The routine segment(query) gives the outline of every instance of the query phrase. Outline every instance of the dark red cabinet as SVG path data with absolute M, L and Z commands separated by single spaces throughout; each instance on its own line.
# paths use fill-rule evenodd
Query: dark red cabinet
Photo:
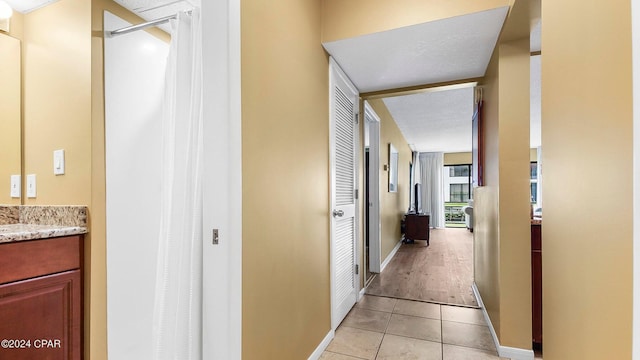
M 82 268 L 81 264 L 82 246 L 82 236 L 67 237 L 0 244 L 0 269 L 3 269 L 3 281 L 0 286 L 0 359 L 12 359 L 16 360 L 29 359 L 78 360 L 82 359 Z

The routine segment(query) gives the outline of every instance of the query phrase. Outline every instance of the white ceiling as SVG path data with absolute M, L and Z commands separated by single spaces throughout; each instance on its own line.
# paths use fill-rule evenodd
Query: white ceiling
M 361 93 L 480 77 L 484 75 L 509 8 L 506 6 L 490 10 L 336 41 L 323 44 L 328 53 L 333 56 Z M 426 92 L 410 95 L 385 98 L 384 102 L 407 141 L 415 151 L 426 152 L 438 151 L 449 152 L 471 151 L 471 120 L 473 113 L 473 87 L 455 90 Z
M 386 106 L 398 125 L 405 138 L 415 151 L 424 152 L 466 152 L 471 151 L 471 143 L 472 139 L 471 122 L 473 114 L 474 89 L 471 87 L 460 89 L 443 91 L 425 92 L 404 96 L 390 97 L 383 99 Z
M 186 11 L 200 6 L 202 0 L 113 0 L 117 3 L 128 9 L 137 15 L 148 21 L 160 18 L 178 13 L 180 11 Z
M 377 91 L 484 76 L 486 69 L 505 19 L 509 7 L 502 8 L 405 27 L 388 31 L 341 40 L 323 44 L 325 48 L 336 60 L 361 92 Z M 471 151 L 471 120 L 473 113 L 473 88 L 432 92 L 385 98 L 384 102 L 407 141 L 416 151 L 425 152 L 439 151 L 446 152 L 462 152 Z M 539 57 L 532 58 L 531 87 L 531 147 L 540 146 L 540 74 Z M 540 51 L 541 46 L 540 37 L 541 23 L 537 22 L 531 33 L 531 51 Z
M 39 8 L 55 2 L 59 0 L 3 0 L 10 5 L 13 10 L 22 13 L 27 13 L 35 10 Z
M 148 21 L 174 14 L 178 12 L 192 9 L 196 7 L 200 7 L 201 0 L 113 0 L 144 19 Z M 27 13 L 55 2 L 59 0 L 4 0 L 16 11 L 22 13 Z
M 323 45 L 327 51 L 337 62 L 348 75 L 361 93 L 449 81 L 483 76 L 491 56 L 509 8 L 505 6 L 499 8 L 461 16 L 414 25 L 391 30 L 325 43 Z

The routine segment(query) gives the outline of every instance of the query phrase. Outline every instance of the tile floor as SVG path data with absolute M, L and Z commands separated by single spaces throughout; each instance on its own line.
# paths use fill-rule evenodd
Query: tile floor
M 481 360 L 506 359 L 498 357 L 489 329 L 486 325 L 481 310 L 477 309 L 452 306 L 365 295 L 361 301 L 354 307 L 337 330 L 334 338 L 320 359 L 327 360 L 389 359 L 452 360 Z

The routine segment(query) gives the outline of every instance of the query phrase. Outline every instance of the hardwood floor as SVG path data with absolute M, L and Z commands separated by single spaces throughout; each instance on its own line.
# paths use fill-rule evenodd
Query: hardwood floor
M 473 234 L 465 229 L 446 228 L 448 229 L 432 229 L 430 235 L 430 246 L 427 246 L 425 241 L 417 241 L 413 244 L 403 244 L 386 268 L 372 280 L 365 294 L 406 299 L 476 307 L 478 306 L 472 291 L 473 275 Z

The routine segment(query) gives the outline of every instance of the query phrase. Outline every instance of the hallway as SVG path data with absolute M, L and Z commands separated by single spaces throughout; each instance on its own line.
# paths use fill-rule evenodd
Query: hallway
M 426 241 L 419 240 L 412 244 L 403 244 L 385 269 L 372 280 L 366 290 L 366 294 L 379 296 L 474 307 L 478 306 L 472 290 L 473 279 L 473 234 L 464 228 L 446 228 L 442 229 L 431 229 L 430 234 L 430 244 L 427 248 Z
M 477 360 L 506 359 L 498 356 L 489 328 L 486 324 L 480 309 L 476 309 L 407 300 L 365 295 L 361 301 L 354 307 L 337 330 L 334 338 L 320 359 L 330 360 L 385 359 L 459 360 Z
M 499 356 L 489 327 L 471 289 L 473 282 L 473 234 L 465 229 L 431 229 L 430 247 L 423 241 L 402 245 L 382 273 L 377 275 L 366 290 L 366 294 L 351 310 L 336 331 L 335 336 L 319 359 L 328 360 L 349 360 L 368 359 L 372 360 L 409 359 L 432 360 L 485 360 L 508 359 Z

